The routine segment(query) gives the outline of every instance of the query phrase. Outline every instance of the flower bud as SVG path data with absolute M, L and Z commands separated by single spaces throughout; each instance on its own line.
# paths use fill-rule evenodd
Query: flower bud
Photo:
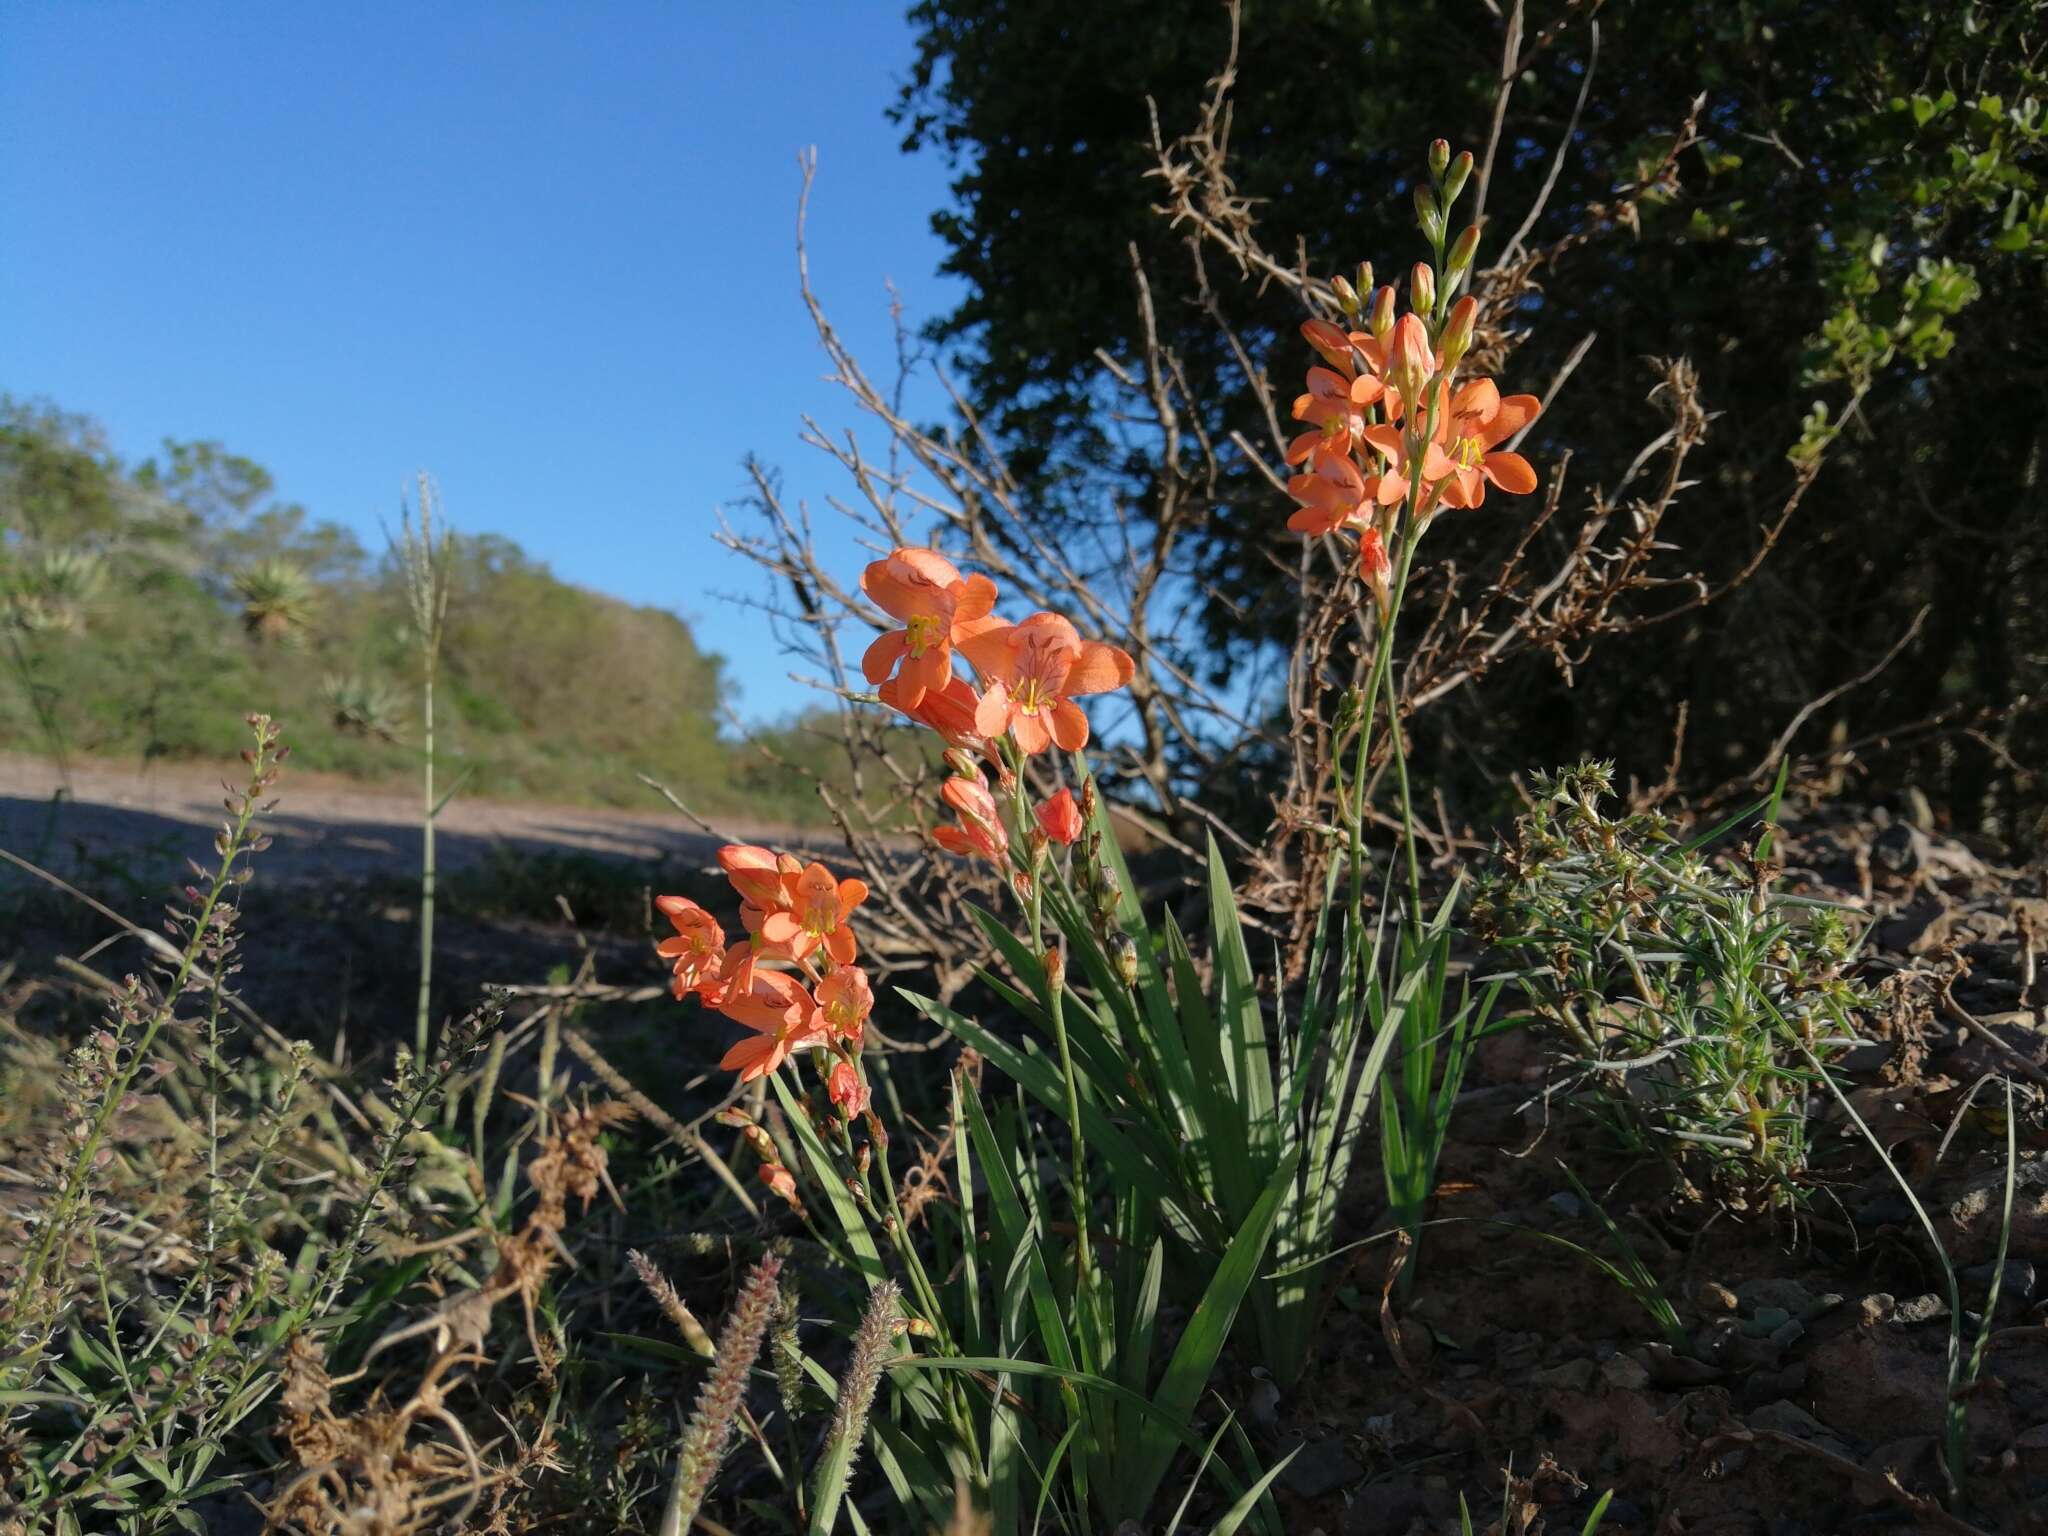
M 1428 165 L 1433 178 L 1442 178 L 1450 160 L 1450 150 L 1447 141 L 1441 137 L 1431 142 L 1428 151 Z
M 1110 940 L 1111 953 L 1119 975 L 1126 988 L 1135 987 L 1138 973 L 1138 957 L 1135 945 L 1128 935 L 1118 930 Z
M 1383 618 L 1390 611 L 1393 575 L 1391 561 L 1379 531 L 1376 527 L 1366 529 L 1362 535 L 1360 545 L 1360 574 L 1372 593 Z
M 1058 793 L 1042 803 L 1035 812 L 1040 835 L 1064 846 L 1071 846 L 1080 836 L 1084 827 L 1083 817 L 1070 789 L 1062 788 Z
M 1451 164 L 1443 184 L 1442 202 L 1447 212 L 1463 190 L 1472 170 L 1474 162 L 1472 154 L 1466 151 L 1460 153 Z
M 1047 951 L 1044 962 L 1047 986 L 1050 993 L 1057 994 L 1064 990 L 1066 962 L 1064 948 L 1056 946 Z
M 1449 286 L 1454 289 L 1462 282 L 1470 270 L 1475 257 L 1480 235 L 1479 226 L 1475 224 L 1468 227 L 1462 232 L 1453 246 L 1448 261 L 1446 279 Z
M 1370 325 L 1374 339 L 1384 344 L 1395 328 L 1395 297 L 1392 285 L 1379 288 L 1375 296 Z
M 1436 283 L 1434 270 L 1427 264 L 1419 262 L 1414 266 L 1411 276 L 1411 289 L 1410 300 L 1413 310 L 1420 314 L 1426 314 L 1434 308 L 1436 296 Z
M 1421 400 L 1423 388 L 1434 369 L 1435 361 L 1425 324 L 1419 314 L 1412 312 L 1402 316 L 1395 327 L 1390 347 L 1390 369 L 1405 400 Z
M 1440 242 L 1444 228 L 1444 216 L 1438 205 L 1433 189 L 1418 183 L 1414 188 L 1413 199 L 1419 227 L 1425 237 L 1433 246 Z
M 958 748 L 948 748 L 942 756 L 948 768 L 954 775 L 979 783 L 983 781 L 978 761 L 975 756 Z
M 1050 841 L 1042 826 L 1034 826 L 1028 834 L 1026 840 L 1027 856 L 1031 864 L 1035 866 L 1047 853 Z
M 1455 366 L 1470 348 L 1475 330 L 1478 305 L 1474 296 L 1465 295 L 1456 302 L 1450 310 L 1442 342 L 1444 360 L 1446 368 Z
M 1356 322 L 1362 312 L 1361 302 L 1357 291 L 1346 277 L 1340 274 L 1330 279 L 1330 286 L 1348 320 Z
M 1354 282 L 1355 289 L 1360 295 L 1367 296 L 1361 301 L 1368 304 L 1374 288 L 1374 270 L 1372 264 L 1368 261 L 1359 264 Z

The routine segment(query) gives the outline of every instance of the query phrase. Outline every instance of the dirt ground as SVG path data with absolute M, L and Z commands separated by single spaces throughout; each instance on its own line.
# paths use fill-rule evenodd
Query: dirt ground
M 1871 921 L 1861 975 L 1884 1001 L 1847 1068 L 1855 1101 L 1923 1204 L 1960 1274 L 1966 1354 L 1977 1338 L 1998 1241 L 2006 1164 L 2001 1091 L 1994 1076 L 1972 1104 L 1968 1091 L 1989 1073 L 2015 1082 L 2015 1194 L 2007 1260 L 1978 1389 L 1969 1396 L 1967 1520 L 1943 1510 L 1939 1461 L 1950 1333 L 1944 1274 L 1905 1193 L 1836 1105 L 1821 1101 L 1811 1200 L 1794 1221 L 1676 1197 L 1660 1171 L 1620 1158 L 1581 1114 L 1548 1115 L 1530 1105 L 1544 1063 L 1526 1032 L 1488 1043 L 1451 1125 L 1413 1302 L 1384 1304 L 1385 1246 L 1359 1251 L 1326 1324 L 1327 1352 L 1293 1395 L 1268 1406 L 1269 1443 L 1304 1447 L 1280 1482 L 1293 1530 L 1340 1536 L 1430 1536 L 1459 1530 L 1458 1496 L 1470 1498 L 1475 1531 L 1578 1533 L 1600 1494 L 1611 1491 L 1602 1536 L 1810 1536 L 1867 1531 L 2048 1532 L 2048 1008 L 2048 892 L 2042 872 L 1878 814 L 1787 827 L 1787 887 L 1861 908 Z M 1614 1280 L 1543 1233 L 1619 1258 L 1594 1212 L 1572 1190 L 1560 1162 L 1582 1178 L 1654 1274 L 1688 1334 L 1678 1351 Z M 1345 1213 L 1360 1237 L 1388 1225 L 1364 1175 Z M 1515 1517 L 1500 1525 L 1504 1468 L 1514 1471 Z
M 1433 1536 L 1459 1530 L 1458 1496 L 1470 1498 L 1474 1530 L 1499 1529 L 1503 1469 L 1513 1468 L 1518 1536 L 1575 1534 L 1603 1492 L 1606 1536 L 1816 1536 L 1885 1531 L 2048 1533 L 2048 990 L 2048 883 L 2042 870 L 1875 813 L 1787 823 L 1787 888 L 1852 904 L 1870 921 L 1861 977 L 1886 1000 L 1848 1069 L 1858 1103 L 1931 1216 L 1961 1275 L 1966 1341 L 1975 1339 L 1997 1241 L 2006 1156 L 2003 1119 L 1966 1095 L 1987 1072 L 2014 1078 L 2018 1153 L 2009 1253 L 1979 1389 L 1970 1397 L 1968 1521 L 1942 1511 L 1941 1433 L 1950 1332 L 1942 1269 L 1912 1208 L 1862 1136 L 1824 1104 L 1813 1201 L 1794 1223 L 1673 1197 L 1667 1180 L 1607 1148 L 1586 1116 L 1531 1109 L 1544 1064 L 1526 1034 L 1488 1044 L 1453 1120 L 1413 1302 L 1383 1305 L 1384 1245 L 1355 1251 L 1324 1324 L 1324 1354 L 1284 1397 L 1236 1359 L 1218 1373 L 1217 1392 L 1241 1407 L 1265 1456 L 1302 1448 L 1277 1486 L 1289 1530 L 1333 1536 Z M 645 922 L 646 893 L 705 879 L 715 842 L 651 797 L 646 814 L 456 800 L 441 822 L 447 887 L 436 933 L 441 1002 L 460 1009 L 484 982 L 537 982 L 590 961 L 599 982 L 659 989 Z M 291 774 L 259 876 L 278 897 L 250 903 L 246 995 L 259 1007 L 366 1054 L 389 1020 L 409 1021 L 415 959 L 416 806 L 406 798 Z M 0 755 L 0 845 L 56 869 L 138 917 L 187 855 L 204 858 L 219 811 L 219 769 L 75 767 L 66 801 L 48 765 Z M 591 1011 L 590 1024 L 625 1071 L 666 1101 L 675 1061 L 710 1058 L 715 1024 L 657 1004 L 651 1023 L 618 1006 Z M 1573 1193 L 1558 1164 L 1570 1165 L 1637 1249 L 1687 1330 L 1687 1349 L 1671 1350 L 1647 1314 L 1596 1267 L 1539 1234 L 1613 1253 L 1597 1214 Z M 90 915 L 47 905 L 4 941 L 8 955 L 87 955 L 112 973 L 129 962 Z M 1349 1237 L 1386 1226 L 1376 1171 L 1363 1156 L 1345 1207 Z M 75 976 L 20 975 L 14 988 L 74 988 Z
M 47 866 L 75 871 L 157 855 L 173 870 L 187 857 L 204 859 L 222 815 L 223 780 L 239 781 L 241 764 L 73 762 L 66 773 L 45 759 L 0 751 L 0 847 Z M 264 857 L 265 878 L 296 883 L 417 875 L 420 844 L 419 797 L 364 787 L 347 779 L 289 768 L 278 789 L 278 810 L 265 822 L 276 842 Z M 437 860 L 444 871 L 474 866 L 496 850 L 593 854 L 635 861 L 710 860 L 721 840 L 694 827 L 650 790 L 644 812 L 494 801 L 456 795 L 437 820 Z M 721 829 L 735 836 L 791 838 L 789 829 L 741 821 Z

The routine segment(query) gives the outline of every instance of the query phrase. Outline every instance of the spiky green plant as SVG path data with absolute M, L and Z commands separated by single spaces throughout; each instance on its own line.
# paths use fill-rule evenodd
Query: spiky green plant
M 85 630 L 90 603 L 105 585 L 105 562 L 95 551 L 57 545 L 34 550 L 16 565 L 6 592 L 6 614 L 11 625 L 28 633 L 75 634 Z
M 234 575 L 234 590 L 241 603 L 240 618 L 246 632 L 253 638 L 264 643 L 289 643 L 302 638 L 312 621 L 315 597 L 314 583 L 303 567 L 281 557 L 259 560 Z
M 358 674 L 328 674 L 322 681 L 322 696 L 336 729 L 352 734 L 387 741 L 394 740 L 397 732 L 397 706 L 395 694 L 384 682 Z

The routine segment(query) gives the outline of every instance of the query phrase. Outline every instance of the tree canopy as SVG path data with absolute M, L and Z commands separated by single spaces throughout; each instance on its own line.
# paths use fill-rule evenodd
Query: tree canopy
M 1796 458 L 1827 448 L 1826 464 L 1757 576 L 1725 603 L 1561 669 L 1532 658 L 1418 726 L 1444 772 L 1473 752 L 1501 769 L 1565 761 L 1594 741 L 1649 779 L 1662 775 L 1679 704 L 1690 705 L 1683 776 L 1700 788 L 1756 761 L 1804 703 L 1832 695 L 1804 726 L 1807 746 L 1835 739 L 1886 751 L 1878 793 L 1914 782 L 1966 824 L 2038 836 L 2048 735 L 2038 708 L 2048 676 L 2048 524 L 2039 501 L 2044 290 L 2043 71 L 2048 5 L 1872 0 L 1850 25 L 1841 6 L 1807 0 L 1682 7 L 1651 0 L 1474 5 L 1275 0 L 1244 6 L 1230 98 L 1230 171 L 1266 249 L 1319 274 L 1377 260 L 1384 281 L 1416 252 L 1407 188 L 1433 136 L 1486 153 L 1509 27 L 1519 42 L 1485 199 L 1485 264 L 1555 180 L 1524 246 L 1546 253 L 1507 319 L 1517 388 L 1559 390 L 1527 447 L 1568 488 L 1616 485 L 1659 421 L 1647 398 L 1671 357 L 1690 359 L 1710 422 L 1681 511 L 1663 528 L 1710 578 L 1740 571 L 1796 480 Z M 1170 25 L 1135 0 L 1071 7 L 1002 0 L 920 0 L 918 60 L 895 109 L 909 150 L 948 157 L 955 200 L 933 220 L 968 296 L 932 328 L 955 352 L 969 401 L 1052 525 L 1143 503 L 1159 467 L 1106 407 L 1098 349 L 1128 359 L 1145 343 L 1133 272 L 1146 275 L 1158 332 L 1186 370 L 1212 441 L 1271 441 L 1219 317 L 1273 378 L 1291 381 L 1306 362 L 1292 293 L 1195 246 L 1162 216 L 1154 131 L 1168 143 L 1195 123 L 1232 45 L 1226 7 L 1191 8 Z M 1187 579 L 1217 665 L 1286 631 L 1287 509 L 1241 455 L 1229 452 L 1204 536 L 1190 541 Z M 1484 568 L 1514 532 L 1516 513 L 1488 508 L 1447 529 L 1438 557 Z

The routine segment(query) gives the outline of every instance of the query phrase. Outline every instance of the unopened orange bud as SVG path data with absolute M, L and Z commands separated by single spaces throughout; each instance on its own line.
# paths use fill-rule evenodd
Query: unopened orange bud
M 1470 348 L 1475 330 L 1478 305 L 1474 297 L 1467 295 L 1460 298 L 1451 308 L 1442 342 L 1442 349 L 1446 368 L 1454 366 Z
M 1428 264 L 1417 262 L 1412 270 L 1410 300 L 1412 308 L 1419 313 L 1427 313 L 1434 308 L 1436 296 L 1435 272 Z
M 1450 150 L 1446 139 L 1438 138 L 1431 142 L 1428 151 L 1428 164 L 1432 177 L 1439 178 L 1443 176 L 1450 159 Z
M 1370 328 L 1375 339 L 1384 344 L 1396 327 L 1396 302 L 1393 287 L 1388 285 L 1379 289 L 1376 293 L 1371 317 Z
M 1360 572 L 1384 618 L 1390 607 L 1393 575 L 1391 561 L 1384 541 L 1377 527 L 1365 529 L 1361 537 L 1360 548 Z
M 1348 280 L 1340 274 L 1330 279 L 1330 285 L 1347 319 L 1356 322 L 1362 311 L 1358 292 Z
M 1045 957 L 1045 968 L 1048 991 L 1056 994 L 1064 990 L 1065 982 L 1066 958 L 1062 946 L 1049 949 Z
M 1434 358 L 1424 323 L 1418 314 L 1412 312 L 1402 316 L 1394 329 L 1391 351 L 1392 371 L 1407 381 L 1402 386 L 1404 398 L 1419 398 L 1421 384 L 1434 369 Z
M 1443 182 L 1443 204 L 1447 212 L 1460 195 L 1471 173 L 1474 162 L 1472 154 L 1466 151 L 1460 153 L 1451 164 Z

